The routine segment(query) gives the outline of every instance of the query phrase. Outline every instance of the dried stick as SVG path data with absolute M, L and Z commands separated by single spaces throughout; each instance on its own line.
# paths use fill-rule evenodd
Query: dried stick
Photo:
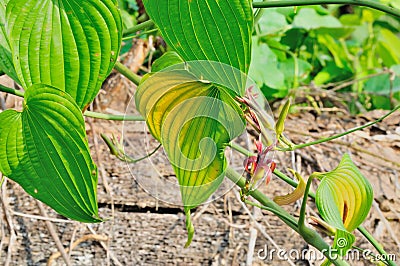
M 70 248 L 67 248 L 63 251 L 66 253 L 71 251 L 81 243 L 84 242 L 91 240 L 102 241 L 107 241 L 108 239 L 108 237 L 106 236 L 94 234 L 88 234 L 90 235 L 85 235 L 78 239 L 74 242 L 71 244 Z M 51 266 L 54 261 L 61 256 L 62 256 L 62 253 L 60 252 L 55 252 L 57 253 L 53 253 L 48 260 L 47 265 L 47 266 Z
M 57 234 L 55 229 L 53 225 L 50 221 L 46 220 L 45 222 L 50 234 L 54 241 L 64 260 L 67 266 L 71 266 L 72 265 L 67 254 L 61 241 Z M 43 205 L 40 201 L 36 200 L 36 202 L 42 216 L 47 217 L 48 217 Z
M 113 253 L 109 250 L 107 244 L 106 246 L 105 241 L 100 241 L 100 243 L 103 248 L 107 253 L 109 256 L 113 261 L 116 266 L 123 266 L 121 262 L 119 262 L 119 261 Z M 97 235 L 98 235 L 93 228 L 91 228 L 88 224 L 87 227 L 92 234 Z
M 16 235 L 13 222 L 12 216 L 9 211 L 9 207 L 7 194 L 6 185 L 7 183 L 7 179 L 5 178 L 3 183 L 1 197 L 3 209 L 7 223 L 9 227 L 10 233 L 10 238 L 7 251 L 7 255 L 6 260 L 4 266 L 9 266 L 11 262 L 12 253 L 12 249 L 14 245 L 14 243 L 16 239 Z M 0 172 L 0 176 L 1 180 L 3 178 L 3 174 L 1 173 Z

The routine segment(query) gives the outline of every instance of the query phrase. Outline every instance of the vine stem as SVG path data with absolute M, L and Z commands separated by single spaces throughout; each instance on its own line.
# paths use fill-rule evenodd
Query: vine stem
M 85 111 L 83 115 L 87 117 L 89 117 L 107 120 L 122 121 L 145 121 L 145 120 L 142 116 L 128 115 L 117 115 L 101 113 L 90 111 Z M 0 86 L 0 92 L 4 92 L 20 97 L 24 98 L 24 92 L 22 91 L 11 88 L 1 85 Z
M 283 7 L 304 6 L 309 5 L 313 5 L 336 4 L 346 4 L 360 6 L 364 6 L 384 12 L 385 12 L 396 17 L 400 17 L 400 10 L 380 3 L 376 1 L 370 0 L 303 0 L 299 1 L 287 0 L 279 0 L 275 1 L 255 2 L 253 4 L 253 8 L 262 8 Z
M 392 114 L 400 109 L 400 105 L 399 105 L 393 109 L 389 112 L 383 116 L 374 121 L 368 123 L 358 127 L 356 127 L 345 132 L 325 138 L 310 142 L 296 145 L 293 145 L 286 148 L 277 147 L 276 149 L 280 151 L 291 151 L 302 148 L 326 142 L 342 137 L 346 135 L 363 129 L 371 126 L 375 124 L 380 122 Z
M 361 233 L 374 247 L 378 252 L 386 258 L 387 258 L 385 261 L 388 265 L 392 266 L 396 266 L 396 263 L 393 261 L 389 259 L 390 257 L 387 252 L 383 249 L 382 245 L 368 232 L 365 227 L 361 226 L 359 226 L 358 229 Z
M 84 114 L 86 117 L 90 117 L 94 118 L 107 120 L 122 121 L 145 121 L 145 120 L 142 116 L 128 115 L 116 115 L 101 113 L 90 111 L 85 111 Z
M 266 210 L 268 210 L 272 212 L 276 215 L 285 223 L 290 227 L 301 235 L 307 242 L 309 244 L 313 246 L 323 253 L 334 265 L 341 266 L 348 266 L 348 263 L 338 258 L 330 257 L 329 250 L 329 246 L 322 238 L 317 232 L 309 228 L 305 234 L 299 230 L 298 226 L 298 221 L 288 213 L 281 207 L 274 202 L 261 192 L 256 189 L 248 192 L 250 196 L 251 196 L 263 205 L 263 207 L 253 203 L 251 204 Z M 238 186 L 243 189 L 245 187 L 246 181 L 244 177 L 243 177 L 233 169 L 228 167 L 225 173 L 226 177 L 228 178 Z
M 15 96 L 24 97 L 24 92 L 22 91 L 7 87 L 0 84 L 0 91 L 15 95 Z
M 123 37 L 127 37 L 128 35 L 135 34 L 137 32 L 151 27 L 154 26 L 154 22 L 150 20 L 144 22 L 127 29 L 123 31 Z
M 114 67 L 118 72 L 127 78 L 134 83 L 134 84 L 139 85 L 140 81 L 141 81 L 141 77 L 132 71 L 127 67 L 121 63 L 122 62 L 117 61 Z

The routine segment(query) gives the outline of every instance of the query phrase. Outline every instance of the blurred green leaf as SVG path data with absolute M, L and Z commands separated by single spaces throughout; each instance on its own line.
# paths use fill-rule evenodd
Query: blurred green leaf
M 282 89 L 285 87 L 284 80 L 284 75 L 277 67 L 278 63 L 276 55 L 272 51 L 267 44 L 262 43 L 258 43 L 255 38 L 253 41 L 253 51 L 252 60 L 249 72 L 249 76 L 254 79 L 258 86 L 262 88 L 263 84 L 275 89 Z
M 263 14 L 258 23 L 262 35 L 275 34 L 279 31 L 280 31 L 288 27 L 288 24 L 284 15 L 280 13 L 275 9 L 273 8 L 268 8 L 270 9 L 265 9 Z
M 381 29 L 380 31 L 379 40 L 377 48 L 378 53 L 382 59 L 385 65 L 385 66 L 390 67 L 393 65 L 400 64 L 400 40 L 397 36 L 387 29 Z
M 285 80 L 285 84 L 287 88 L 292 88 L 294 84 L 295 77 L 300 81 L 304 81 L 308 79 L 309 75 L 312 70 L 312 65 L 306 61 L 301 59 L 296 60 L 292 58 L 289 58 L 288 60 L 281 62 L 279 62 L 278 67 L 279 70 L 284 74 Z M 297 60 L 297 76 L 295 72 L 296 70 L 296 62 Z
M 378 95 L 384 95 L 389 96 L 390 92 L 394 93 L 400 91 L 400 65 L 393 65 L 390 69 L 394 72 L 395 76 L 394 75 L 394 79 L 391 83 L 390 80 L 390 74 L 386 74 L 373 77 L 368 80 L 365 84 L 364 91 L 372 93 Z
M 321 27 L 314 30 L 314 33 L 318 35 L 328 35 L 332 37 L 334 39 L 346 38 L 351 35 L 352 32 L 354 32 L 355 28 L 351 27 L 336 27 L 338 28 L 330 27 Z
M 295 17 L 293 21 L 293 26 L 295 27 L 307 29 L 307 30 L 320 28 L 322 27 L 331 28 L 335 28 L 342 27 L 342 26 L 339 20 L 332 16 L 328 15 L 321 15 L 317 13 L 315 9 L 309 8 L 302 8 Z
M 353 73 L 346 68 L 339 68 L 335 63 L 331 61 L 315 76 L 314 81 L 316 85 L 320 85 L 325 84 L 331 82 L 338 82 L 352 77 Z

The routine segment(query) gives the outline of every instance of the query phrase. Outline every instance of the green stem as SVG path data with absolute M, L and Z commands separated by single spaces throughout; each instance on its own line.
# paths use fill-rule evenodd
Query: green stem
M 140 76 L 136 74 L 127 67 L 120 62 L 118 60 L 115 65 L 114 67 L 117 71 L 123 75 L 135 84 L 138 85 L 139 85 L 141 78 Z
M 89 117 L 101 119 L 105 120 L 124 121 L 145 121 L 145 120 L 142 116 L 128 115 L 117 115 L 107 114 L 89 111 L 85 111 L 84 115 L 87 117 Z
M 371 126 L 375 124 L 380 122 L 395 112 L 400 109 L 400 105 L 391 110 L 390 112 L 376 120 L 361 126 L 353 128 L 353 129 L 347 131 L 330 137 L 320 139 L 312 142 L 295 145 L 285 148 L 277 147 L 278 150 L 283 151 L 291 151 L 302 148 L 314 145 L 319 144 L 339 138 L 351 133 L 358 131 Z
M 265 209 L 269 210 L 276 214 L 284 222 L 294 230 L 302 235 L 305 240 L 324 254 L 334 265 L 341 266 L 348 265 L 346 262 L 338 258 L 330 258 L 329 251 L 329 246 L 315 230 L 308 228 L 307 235 L 303 235 L 297 228 L 298 221 L 294 218 L 281 207 L 274 202 L 261 192 L 257 189 L 249 191 L 249 195 L 251 196 L 263 205 Z M 244 177 L 243 177 L 233 169 L 228 167 L 225 173 L 227 177 L 242 189 L 245 187 L 246 181 Z
M 83 115 L 87 117 L 89 117 L 107 120 L 124 121 L 145 121 L 145 120 L 142 116 L 126 115 L 117 115 L 107 114 L 89 111 L 85 111 Z M 24 92 L 19 90 L 14 89 L 1 85 L 0 86 L 0 90 L 1 92 L 5 92 L 19 97 L 24 97 Z
M 256 156 L 256 154 L 251 152 L 239 145 L 233 142 L 231 142 L 226 146 L 228 146 L 242 154 L 248 157 L 255 156 Z
M 289 0 L 278 0 L 276 1 L 254 2 L 253 5 L 254 8 L 262 8 L 283 7 L 304 6 L 309 5 L 313 5 L 336 4 L 347 4 L 351 5 L 364 6 L 384 12 L 397 17 L 400 17 L 400 10 L 380 3 L 376 1 L 370 0 L 303 0 L 299 1 Z
M 16 96 L 23 97 L 24 97 L 24 92 L 22 91 L 11 88 L 1 85 L 0 86 L 0 91 L 12 94 Z
M 123 36 L 122 41 L 124 41 L 135 38 L 142 36 L 142 35 L 151 33 L 156 32 L 159 30 L 157 29 L 151 29 L 153 30 L 143 31 L 139 33 L 134 35 L 130 35 L 126 37 L 124 37 Z
M 389 265 L 392 266 L 396 266 L 396 263 L 391 260 L 390 261 L 390 257 L 388 254 L 383 248 L 381 244 L 362 226 L 359 226 L 358 229 L 363 235 L 375 248 L 381 255 L 384 255 L 381 257 L 388 258 L 384 261 Z
M 126 37 L 131 34 L 135 34 L 137 32 L 153 26 L 154 26 L 154 22 L 150 20 L 146 21 L 123 31 L 123 37 Z

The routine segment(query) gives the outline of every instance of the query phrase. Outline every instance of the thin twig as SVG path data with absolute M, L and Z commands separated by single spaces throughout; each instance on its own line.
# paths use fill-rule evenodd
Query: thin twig
M 80 243 L 85 242 L 90 240 L 101 241 L 107 241 L 108 239 L 108 237 L 106 236 L 94 234 L 88 234 L 90 235 L 85 235 L 75 241 L 71 246 L 71 248 L 67 248 L 66 247 L 65 252 L 68 252 L 78 246 Z M 51 266 L 53 262 L 54 261 L 62 255 L 60 252 L 56 252 L 51 255 L 47 263 L 47 266 Z
M 7 255 L 6 260 L 4 266 L 9 266 L 11 262 L 12 253 L 14 245 L 14 243 L 16 239 L 16 235 L 13 221 L 12 216 L 9 211 L 9 205 L 6 186 L 7 184 L 7 179 L 4 179 L 4 181 L 2 185 L 1 198 L 3 204 L 2 205 L 5 217 L 9 228 L 10 234 L 10 239 L 8 244 Z M 3 178 L 3 174 L 1 173 L 0 172 L 0 177 Z
M 58 223 L 76 223 L 76 221 L 64 219 L 53 218 L 49 217 L 45 217 L 38 215 L 27 214 L 11 210 L 10 211 L 12 215 L 13 215 L 22 217 L 31 219 L 47 221 Z
M 117 258 L 109 249 L 107 245 L 106 243 L 105 245 L 105 241 L 99 241 L 100 244 L 103 248 L 108 254 L 109 256 L 116 266 L 123 266 L 123 265 Z M 98 235 L 92 227 L 88 224 L 87 227 L 92 234 L 97 235 Z
M 67 254 L 61 241 L 53 225 L 50 221 L 46 220 L 45 222 L 50 234 L 54 241 L 67 266 L 71 266 L 72 265 Z M 48 217 L 43 205 L 40 201 L 36 200 L 36 202 L 42 216 L 44 217 Z
M 391 226 L 383 214 L 379 207 L 378 203 L 374 200 L 373 203 L 374 208 L 375 208 L 384 224 L 388 232 L 391 236 L 392 238 L 395 242 L 398 247 L 400 247 L 400 242 L 397 238 Z
M 344 4 L 360 6 L 364 6 L 385 12 L 391 15 L 396 17 L 400 17 L 400 10 L 389 6 L 389 5 L 384 4 L 371 0 L 361 0 L 363 1 L 357 0 L 304 0 L 300 1 L 286 0 L 276 0 L 274 1 L 254 2 L 253 5 L 254 8 L 261 8 L 284 7 L 303 6 L 312 5 L 335 4 Z

